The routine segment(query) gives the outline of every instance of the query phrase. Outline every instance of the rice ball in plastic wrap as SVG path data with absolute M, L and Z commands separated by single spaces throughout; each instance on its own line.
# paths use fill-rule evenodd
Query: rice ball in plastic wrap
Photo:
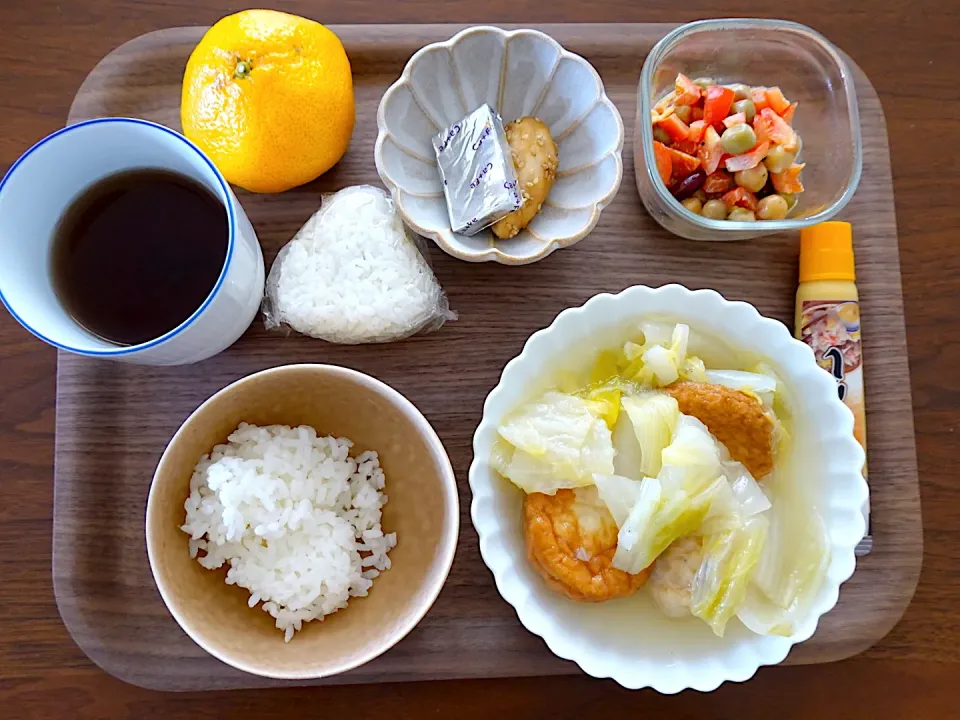
M 435 330 L 445 322 L 456 318 L 424 255 L 397 215 L 392 201 L 383 190 L 372 186 L 354 186 L 323 197 L 321 209 L 310 218 L 278 255 L 268 276 L 263 310 L 267 329 L 285 325 L 300 333 L 335 343 L 350 344 L 387 342 L 402 339 L 421 331 Z

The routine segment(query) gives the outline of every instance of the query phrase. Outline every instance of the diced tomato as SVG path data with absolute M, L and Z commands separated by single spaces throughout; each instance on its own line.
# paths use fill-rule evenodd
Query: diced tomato
M 769 129 L 769 123 L 761 120 L 761 116 L 759 114 L 754 118 L 753 126 L 756 137 L 758 143 L 765 142 L 770 142 Z
M 692 107 L 691 119 L 694 121 L 698 121 L 703 120 L 704 113 L 703 108 L 699 105 Z
M 693 83 L 688 77 L 681 73 L 677 77 L 675 83 L 675 103 L 679 105 L 693 105 L 697 103 L 701 96 L 701 88 Z
M 695 142 L 699 144 L 702 140 L 706 129 L 706 123 L 702 120 L 695 120 L 689 124 L 689 132 L 687 140 Z
M 741 187 L 737 187 L 724 195 L 721 199 L 729 208 L 737 206 L 756 212 L 758 208 L 758 201 L 755 195 L 751 192 Z
M 780 115 L 786 123 L 791 124 L 797 107 L 799 102 L 794 102 Z
M 735 125 L 740 124 L 746 124 L 746 117 L 745 113 L 741 112 L 734 114 L 730 115 L 723 120 L 723 123 L 726 128 L 729 128 Z
M 771 173 L 770 177 L 775 190 L 779 193 L 798 193 L 803 192 L 804 188 L 799 178 L 799 174 L 805 166 L 805 164 L 795 164 L 789 168 L 780 173 Z
M 768 142 L 761 142 L 751 150 L 745 153 L 726 159 L 724 164 L 728 172 L 737 172 L 756 167 L 763 160 L 767 153 L 770 146 Z
M 702 189 L 708 194 L 726 193 L 735 186 L 735 181 L 732 175 L 724 170 L 720 169 L 706 177 Z
M 665 185 L 669 186 L 672 174 L 672 160 L 669 150 L 665 145 L 658 141 L 654 141 L 654 155 L 659 176 Z
M 778 87 L 766 88 L 765 94 L 770 107 L 778 114 L 782 114 L 790 105 L 790 101 L 785 98 L 780 88 Z
M 757 114 L 763 109 L 769 107 L 769 102 L 766 96 L 766 88 L 762 87 L 756 87 L 751 89 L 751 99 L 754 103 Z
M 699 150 L 700 143 L 692 140 L 689 137 L 685 140 L 673 143 L 670 147 L 685 154 L 695 156 Z
M 734 91 L 728 88 L 717 86 L 710 86 L 706 92 L 704 106 L 704 120 L 707 124 L 716 127 L 720 126 L 723 120 L 728 114 L 735 97 Z
M 754 119 L 753 125 L 758 142 L 767 141 L 774 144 L 779 144 L 789 151 L 794 151 L 800 146 L 797 134 L 787 122 L 769 108 L 764 108 Z
M 698 152 L 698 157 L 702 164 L 705 173 L 709 175 L 713 173 L 718 169 L 724 152 L 720 140 L 720 135 L 712 126 L 708 124 Z
M 672 180 L 675 182 L 683 179 L 694 173 L 700 167 L 701 163 L 699 158 L 676 149 L 667 147 L 667 150 L 670 154 L 672 166 Z
M 689 134 L 689 126 L 685 123 L 675 114 L 672 114 L 667 117 L 654 124 L 662 128 L 671 138 L 674 142 L 685 140 Z

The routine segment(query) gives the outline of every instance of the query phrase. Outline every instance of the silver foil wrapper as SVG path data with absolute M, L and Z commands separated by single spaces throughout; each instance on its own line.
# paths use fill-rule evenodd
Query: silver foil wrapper
M 442 131 L 433 140 L 452 229 L 461 234 L 474 235 L 521 206 L 522 200 L 517 184 L 517 179 L 502 121 L 489 105 L 483 105 L 452 126 Z

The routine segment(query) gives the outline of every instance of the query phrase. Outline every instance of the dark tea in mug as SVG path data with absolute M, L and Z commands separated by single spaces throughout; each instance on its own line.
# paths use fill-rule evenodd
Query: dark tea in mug
M 136 345 L 160 337 L 183 323 L 201 306 L 214 287 L 224 266 L 228 243 L 228 218 L 222 202 L 198 181 L 166 170 L 141 168 L 108 176 L 89 187 L 67 208 L 57 227 L 52 248 L 51 267 L 54 290 L 63 306 L 76 322 L 102 339 L 120 345 Z

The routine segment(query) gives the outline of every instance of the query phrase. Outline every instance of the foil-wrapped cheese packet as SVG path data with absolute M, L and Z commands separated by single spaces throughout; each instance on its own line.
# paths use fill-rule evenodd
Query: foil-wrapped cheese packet
M 474 235 L 521 206 L 522 200 L 517 184 L 517 179 L 501 117 L 485 104 L 436 136 L 433 142 L 453 232 L 469 235 Z

